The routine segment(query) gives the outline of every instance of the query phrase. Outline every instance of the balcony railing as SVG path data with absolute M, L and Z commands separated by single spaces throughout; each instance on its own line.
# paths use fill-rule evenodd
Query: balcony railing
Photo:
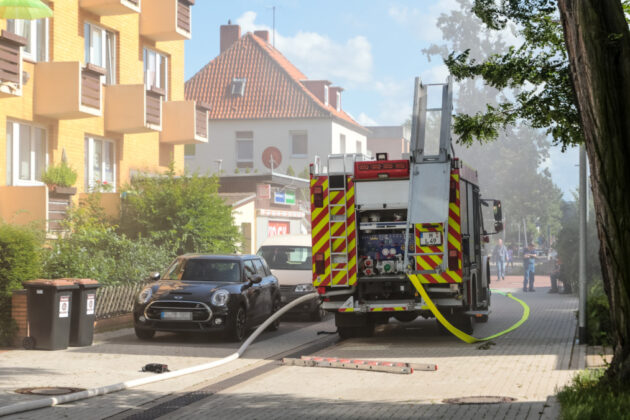
M 151 0 L 143 2 L 141 16 L 141 35 L 156 41 L 162 41 L 183 40 L 191 38 L 191 11 L 190 7 L 194 4 L 194 0 Z
M 141 7 L 140 0 L 80 0 L 80 7 L 90 12 L 100 16 L 121 15 L 125 14 L 140 13 Z
M 208 106 L 194 101 L 171 101 L 163 103 L 163 129 L 160 136 L 161 143 L 176 144 L 184 144 L 207 143 L 208 139 Z
M 146 90 L 144 83 L 133 85 L 111 85 L 106 87 L 105 102 L 105 127 L 107 131 L 123 133 L 134 133 L 162 131 L 162 110 L 164 91 L 157 89 Z
M 22 68 L 21 47 L 26 44 L 26 39 L 7 31 L 3 30 L 0 33 L 0 96 L 20 96 L 22 85 Z
M 77 62 L 41 62 L 35 64 L 34 109 L 37 115 L 58 119 L 73 119 L 100 116 L 102 115 L 102 86 L 101 79 L 106 69 L 90 64 L 82 68 L 81 63 Z

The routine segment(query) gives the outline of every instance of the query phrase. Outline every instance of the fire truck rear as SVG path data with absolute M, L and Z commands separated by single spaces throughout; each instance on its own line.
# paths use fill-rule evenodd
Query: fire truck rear
M 403 322 L 411 321 L 420 316 L 427 318 L 433 315 L 408 275 L 416 275 L 432 302 L 452 325 L 468 334 L 472 332 L 472 317 L 482 322 L 487 321 L 490 311 L 490 282 L 489 261 L 483 249 L 489 235 L 501 231 L 501 203 L 497 200 L 482 200 L 476 171 L 463 164 L 452 152 L 450 130 L 452 103 L 452 83 L 450 78 L 446 84 L 424 85 L 416 78 L 410 152 L 408 159 L 388 160 L 386 154 L 377 154 L 376 160 L 363 160 L 359 155 L 330 155 L 325 168 L 319 164 L 311 165 L 311 204 L 313 271 L 313 283 L 323 301 L 322 308 L 334 313 L 338 332 L 343 337 L 371 335 L 376 324 L 387 323 L 391 317 Z M 493 209 L 494 228 L 492 232 L 484 230 L 483 215 L 486 209 Z M 428 92 L 437 90 L 441 99 L 438 106 L 429 107 L 427 101 Z

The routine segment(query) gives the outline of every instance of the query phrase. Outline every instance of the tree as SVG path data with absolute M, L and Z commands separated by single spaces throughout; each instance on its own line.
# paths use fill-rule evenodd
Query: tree
M 158 245 L 167 247 L 177 254 L 194 252 L 209 253 L 236 253 L 238 243 L 241 239 L 238 229 L 234 224 L 231 209 L 218 195 L 218 179 L 214 177 L 203 177 L 196 174 L 188 176 L 176 176 L 172 167 L 162 176 L 141 176 L 134 178 L 126 193 L 122 205 L 122 214 L 120 230 L 132 238 L 141 237 L 149 238 Z
M 536 225 L 541 227 L 541 235 L 549 244 L 548 229 L 555 236 L 560 228 L 562 193 L 552 182 L 550 172 L 542 167 L 549 154 L 550 142 L 540 131 L 522 124 L 497 128 L 497 141 L 482 144 L 473 144 L 465 139 L 459 140 L 455 148 L 456 155 L 477 170 L 484 197 L 502 199 L 506 225 L 506 241 L 515 243 L 519 237 L 518 230 L 526 219 L 530 233 Z M 485 29 L 482 20 L 469 13 L 472 6 L 471 0 L 458 0 L 459 8 L 439 17 L 437 24 L 442 33 L 445 44 L 434 44 L 423 50 L 429 59 L 437 55 L 446 60 L 451 50 L 467 50 L 468 56 L 477 60 L 485 60 L 508 49 L 503 38 Z M 517 95 L 516 91 L 502 91 L 473 79 L 459 81 L 454 104 L 456 112 L 462 116 L 482 111 L 489 104 L 495 108 L 502 97 Z
M 565 146 L 584 143 L 589 159 L 600 248 L 600 259 L 605 290 L 609 300 L 613 326 L 614 358 L 608 370 L 608 377 L 630 385 L 630 225 L 630 201 L 627 197 L 630 163 L 630 35 L 621 2 L 616 0 L 506 0 L 499 3 L 492 0 L 474 0 L 473 12 L 492 30 L 502 30 L 510 22 L 515 23 L 524 39 L 523 45 L 511 48 L 507 53 L 494 55 L 482 62 L 469 58 L 469 52 L 451 53 L 446 61 L 448 67 L 457 78 L 481 77 L 489 85 L 500 89 L 518 87 L 523 90 L 512 100 L 505 100 L 497 106 L 488 106 L 484 112 L 456 117 L 455 130 L 465 142 L 488 141 L 496 138 L 498 130 L 524 118 L 534 127 L 544 128 L 556 143 Z

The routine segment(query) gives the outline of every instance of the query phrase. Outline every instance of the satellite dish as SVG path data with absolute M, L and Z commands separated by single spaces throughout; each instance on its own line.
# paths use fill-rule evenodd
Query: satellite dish
M 282 162 L 282 154 L 278 148 L 271 146 L 265 149 L 262 154 L 262 161 L 265 166 L 271 170 L 273 162 L 273 169 L 280 167 L 279 166 Z

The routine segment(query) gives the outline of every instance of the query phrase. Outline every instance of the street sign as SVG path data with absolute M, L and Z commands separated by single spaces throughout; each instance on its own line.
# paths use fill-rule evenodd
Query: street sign
M 278 192 L 274 192 L 274 203 L 277 204 L 290 205 L 294 205 L 296 202 L 295 195 L 295 191 L 276 191 Z

